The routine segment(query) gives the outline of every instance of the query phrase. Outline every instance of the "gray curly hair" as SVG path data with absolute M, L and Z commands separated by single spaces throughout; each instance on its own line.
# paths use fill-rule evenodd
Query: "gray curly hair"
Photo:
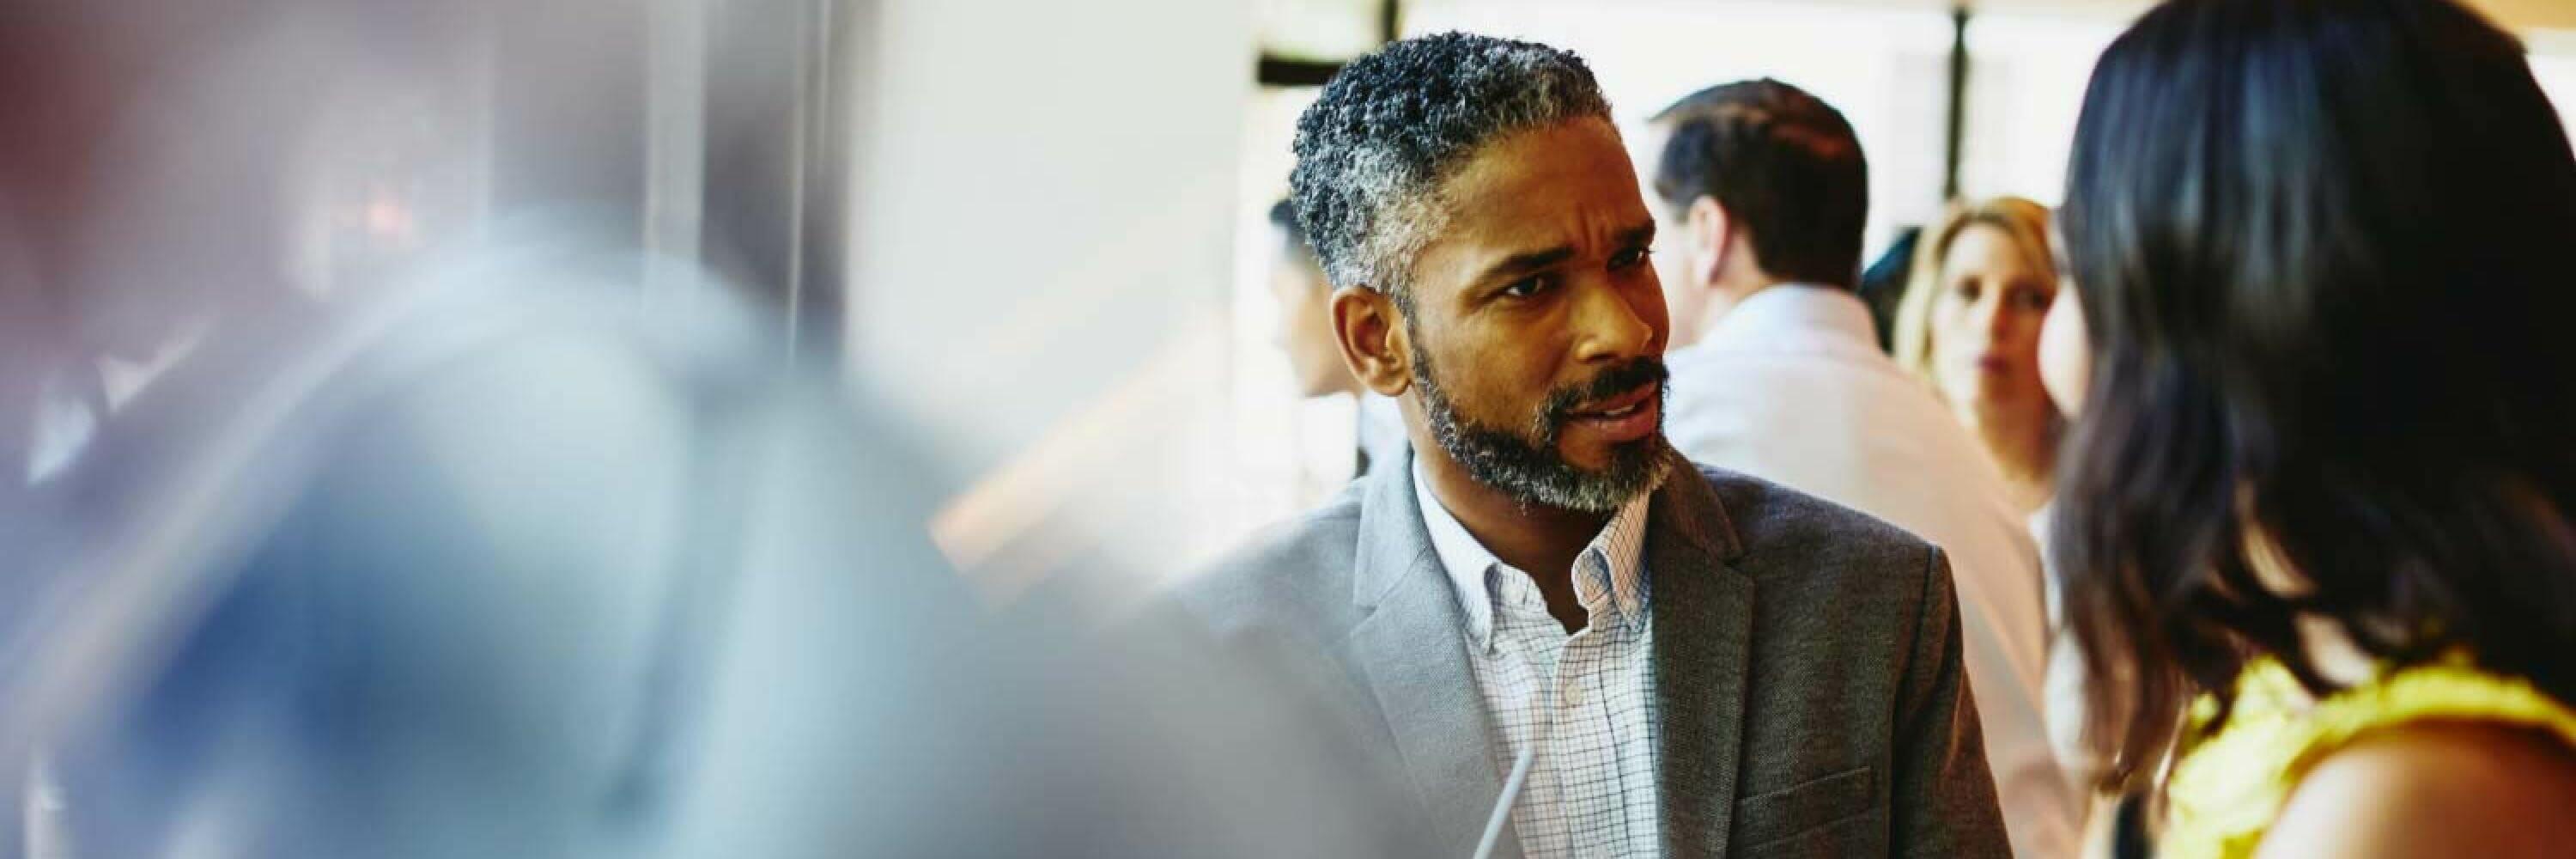
M 1300 117 L 1293 148 L 1297 161 L 1291 177 L 1293 208 L 1329 279 L 1336 287 L 1366 284 L 1411 307 L 1406 274 L 1415 256 L 1442 225 L 1439 188 L 1476 150 L 1509 134 L 1587 117 L 1610 121 L 1610 108 L 1588 66 L 1573 53 L 1534 43 L 1451 32 L 1395 42 L 1342 68 Z

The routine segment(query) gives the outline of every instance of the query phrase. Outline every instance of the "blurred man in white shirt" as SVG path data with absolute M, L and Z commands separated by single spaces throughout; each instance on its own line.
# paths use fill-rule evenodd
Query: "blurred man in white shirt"
M 1866 162 L 1854 134 L 1838 111 L 1793 86 L 1766 79 L 1716 86 L 1685 98 L 1655 116 L 1638 140 L 1636 153 L 1660 222 L 1656 261 L 1672 315 L 1670 439 L 1693 460 L 1770 479 L 1876 515 L 1945 547 L 1954 559 L 1968 673 L 2014 851 L 2025 857 L 2068 855 L 2075 847 L 2083 805 L 2052 755 L 2041 711 L 2046 633 L 2041 574 L 2034 546 L 2006 500 L 2000 476 L 1929 391 L 1879 351 L 1870 312 L 1854 292 L 1867 207 Z

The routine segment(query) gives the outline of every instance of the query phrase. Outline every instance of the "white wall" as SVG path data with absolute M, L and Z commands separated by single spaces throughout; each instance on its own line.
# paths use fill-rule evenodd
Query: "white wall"
M 2576 29 L 2528 31 L 2524 34 L 2536 80 L 2553 103 L 2572 138 L 2576 138 Z
M 2075 126 L 2093 66 L 2101 51 L 2131 22 L 2129 17 L 1997 12 L 1973 17 L 1968 33 L 1970 63 L 1960 180 L 1961 196 L 1975 199 L 2007 194 L 2026 197 L 2051 207 L 2060 205 Z
M 1897 224 L 1919 222 L 1939 211 L 1951 25 L 1947 12 L 1898 4 L 1844 4 L 1758 0 L 1597 0 L 1579 3 L 1556 0 L 1410 0 L 1403 24 L 1409 35 L 1453 29 L 1534 40 L 1577 52 L 1594 70 L 1623 128 L 1633 128 L 1670 103 L 1706 86 L 1765 75 L 1799 86 L 1834 106 L 1850 121 L 1870 161 L 1871 209 L 1867 247 L 1874 253 Z
M 1202 503 L 1223 484 L 1210 468 L 1224 442 L 1225 352 L 1239 141 L 1255 61 L 1250 4 L 1201 0 L 1094 0 L 1072 3 L 995 0 L 884 0 L 876 11 L 856 134 L 847 361 L 853 377 L 926 435 L 934 454 L 957 476 L 957 494 L 934 529 L 949 552 L 1003 594 L 1046 566 L 1095 555 L 1151 575 L 1200 556 L 1230 537 L 1224 505 Z

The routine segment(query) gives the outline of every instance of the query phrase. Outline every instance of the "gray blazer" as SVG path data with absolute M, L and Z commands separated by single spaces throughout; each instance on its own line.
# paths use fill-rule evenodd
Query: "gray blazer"
M 1757 479 L 1693 465 L 1668 450 L 1677 467 L 1652 500 L 1644 555 L 1651 584 L 1664 840 L 1671 856 L 2007 856 L 2008 847 L 1961 663 L 1960 634 L 1947 561 L 1936 547 L 1878 520 Z M 1471 673 L 1462 610 L 1432 546 L 1414 496 L 1409 460 L 1375 470 L 1322 508 L 1264 535 L 1185 587 L 1180 602 L 1232 652 L 1282 672 L 1326 704 L 1368 756 L 1412 788 L 1421 822 L 1444 856 L 1470 855 L 1501 789 L 1492 726 Z

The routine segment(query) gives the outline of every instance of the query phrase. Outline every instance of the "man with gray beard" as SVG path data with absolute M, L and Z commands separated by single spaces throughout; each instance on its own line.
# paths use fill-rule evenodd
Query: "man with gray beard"
M 1937 548 L 1883 522 L 1755 479 L 1696 466 L 1672 451 L 1661 434 L 1669 321 L 1649 251 L 1656 227 L 1594 78 L 1579 57 L 1541 45 L 1453 33 L 1401 41 L 1344 68 L 1300 119 L 1292 184 L 1297 215 L 1335 288 L 1331 317 L 1343 358 L 1362 385 L 1401 402 L 1414 453 L 1356 483 L 1324 508 L 1269 533 L 1187 587 L 1180 602 L 1229 646 L 1281 667 L 1346 719 L 1354 743 L 1414 789 L 1410 808 L 1447 855 L 1606 856 L 2003 856 L 2007 850 L 1962 663 L 1948 561 Z

